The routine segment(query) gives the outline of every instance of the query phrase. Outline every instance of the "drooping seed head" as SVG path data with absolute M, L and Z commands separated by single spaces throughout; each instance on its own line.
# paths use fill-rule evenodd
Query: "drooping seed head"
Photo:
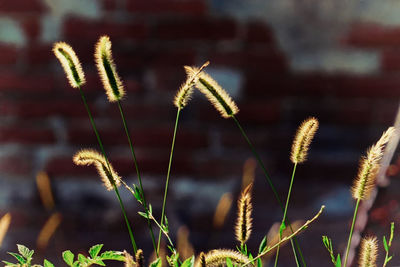
M 361 158 L 360 163 L 358 174 L 353 184 L 352 191 L 352 195 L 354 199 L 359 200 L 365 200 L 369 199 L 372 191 L 375 185 L 377 175 L 379 171 L 380 167 L 380 162 L 382 158 L 385 146 L 393 135 L 395 131 L 394 127 L 390 127 L 387 131 L 385 131 L 377 143 L 372 146 L 367 152 L 367 155 Z
M 118 187 L 120 184 L 121 177 L 116 173 L 110 163 L 107 162 L 103 155 L 94 150 L 87 149 L 83 149 L 74 155 L 73 160 L 76 165 L 88 166 L 93 164 L 96 168 L 107 190 L 111 190 L 114 188 L 113 185 L 114 183 Z M 108 169 L 108 165 L 109 167 L 111 169 Z
M 202 65 L 196 72 L 192 72 L 191 70 L 196 67 L 183 66 L 187 74 L 187 78 L 185 82 L 181 85 L 174 99 L 174 104 L 177 108 L 182 109 L 186 106 L 189 100 L 190 100 L 193 93 L 193 87 L 197 81 L 198 80 L 198 76 L 203 69 L 207 66 L 209 65 L 209 61 L 208 61 Z
M 240 253 L 236 251 L 224 249 L 215 249 L 217 250 L 212 250 L 206 254 L 202 253 L 200 255 L 195 265 L 197 267 L 225 267 L 227 266 L 226 262 L 227 258 L 230 258 L 233 265 L 234 266 L 240 266 L 245 264 L 249 262 L 249 258 L 241 253 Z M 252 266 L 254 265 L 248 264 L 244 266 Z
M 378 254 L 378 250 L 377 241 L 376 237 L 369 237 L 367 238 L 363 238 L 361 242 L 360 256 L 359 261 L 359 266 L 362 267 L 377 267 L 376 262 Z
M 125 94 L 124 88 L 122 82 L 119 77 L 113 59 L 111 49 L 112 45 L 109 36 L 102 36 L 97 43 L 95 49 L 95 59 L 96 65 L 108 98 L 110 102 L 115 102 L 122 99 Z
M 85 83 L 85 77 L 79 60 L 77 56 L 71 46 L 64 42 L 58 42 L 53 45 L 53 52 L 60 62 L 66 74 L 67 78 L 69 82 L 72 87 L 77 88 L 81 86 Z
M 251 215 L 252 211 L 251 194 L 252 184 L 251 182 L 245 189 L 242 193 L 238 201 L 238 208 L 237 221 L 235 227 L 235 232 L 236 238 L 242 245 L 246 243 L 250 236 L 252 229 L 252 219 Z
M 220 113 L 224 118 L 229 118 L 239 112 L 239 110 L 236 104 L 225 90 L 209 75 L 203 71 L 198 76 L 197 82 L 195 84 L 196 88 L 198 88 L 208 99 Z M 192 75 L 198 72 L 198 69 L 190 67 L 186 69 L 188 75 Z
M 317 118 L 311 117 L 306 120 L 302 123 L 298 129 L 292 145 L 291 157 L 291 161 L 296 164 L 297 163 L 302 163 L 306 161 L 309 147 L 316 132 L 318 128 L 319 124 Z

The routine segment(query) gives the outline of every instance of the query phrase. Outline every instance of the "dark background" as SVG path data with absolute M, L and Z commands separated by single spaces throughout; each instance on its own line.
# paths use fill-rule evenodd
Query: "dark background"
M 398 1 L 374 1 L 212 0 L 0 0 L 0 214 L 10 212 L 12 217 L 10 228 L 1 248 L 1 258 L 10 260 L 5 251 L 16 251 L 15 243 L 24 244 L 37 250 L 36 260 L 46 257 L 59 265 L 63 249 L 81 253 L 96 243 L 104 243 L 107 249 L 130 250 L 130 242 L 114 193 L 103 188 L 93 168 L 73 166 L 72 155 L 81 148 L 97 148 L 97 143 L 77 90 L 70 87 L 59 63 L 51 52 L 53 41 L 64 41 L 72 45 L 82 62 L 88 83 L 83 87 L 111 161 L 118 172 L 129 183 L 137 181 L 117 107 L 107 101 L 93 62 L 94 45 L 102 34 L 110 35 L 115 62 L 128 96 L 122 101 L 134 142 L 147 196 L 159 218 L 176 110 L 172 103 L 176 91 L 185 78 L 184 65 L 200 65 L 210 59 L 208 71 L 234 98 L 240 109 L 238 118 L 261 155 L 282 198 L 286 197 L 292 166 L 289 157 L 291 143 L 297 127 L 306 117 L 315 116 L 320 120 L 320 128 L 312 145 L 308 162 L 299 166 L 288 215 L 292 221 L 310 219 L 324 203 L 327 207 L 321 218 L 299 237 L 309 266 L 329 266 L 330 259 L 321 242 L 321 236 L 326 234 L 333 238 L 334 247 L 339 253 L 344 250 L 354 205 L 349 190 L 357 171 L 360 156 L 395 120 L 400 92 L 400 25 Z M 183 111 L 178 131 L 167 210 L 172 238 L 176 240 L 176 233 L 182 225 L 189 229 L 189 239 L 197 253 L 218 247 L 235 248 L 233 231 L 237 196 L 241 188 L 243 163 L 253 155 L 232 120 L 222 119 L 202 95 L 196 94 Z M 248 247 L 255 252 L 259 243 L 273 223 L 281 220 L 281 214 L 259 168 L 255 171 L 254 203 L 254 231 Z M 391 167 L 392 185 L 381 189 L 371 211 L 365 233 L 387 235 L 390 221 L 400 222 L 399 214 L 396 167 Z M 146 259 L 152 250 L 145 221 L 136 214 L 140 209 L 128 192 L 121 190 L 139 247 L 144 248 Z M 39 171 L 45 171 L 50 177 L 56 205 L 54 210 L 45 210 L 40 199 L 35 180 Z M 45 222 L 56 209 L 62 216 L 61 223 L 45 248 L 36 248 L 37 237 Z M 212 227 L 213 214 L 220 198 L 226 192 L 233 193 L 233 205 L 221 230 Z M 280 266 L 294 266 L 291 250 L 287 247 L 282 250 Z M 391 264 L 397 265 L 400 260 L 396 255 Z M 379 262 L 384 254 L 381 243 Z M 393 250 L 398 250 L 399 244 L 395 242 Z

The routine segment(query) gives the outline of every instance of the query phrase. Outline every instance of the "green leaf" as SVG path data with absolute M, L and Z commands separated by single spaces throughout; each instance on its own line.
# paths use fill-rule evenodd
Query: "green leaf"
M 266 248 L 267 244 L 267 236 L 265 236 L 262 240 L 259 246 L 259 249 L 258 254 L 259 254 L 263 253 Z
M 148 206 L 148 210 L 151 215 L 152 213 L 152 206 L 150 203 Z
M 87 258 L 82 254 L 79 253 L 78 256 L 78 261 L 83 264 L 88 263 L 89 262 Z
M 100 255 L 100 259 L 103 260 L 112 260 L 121 261 L 125 261 L 125 257 L 124 257 L 122 252 L 116 251 L 105 251 Z
M 1 261 L 6 264 L 6 267 L 10 266 L 11 267 L 16 267 L 21 266 L 19 264 L 15 264 L 7 261 Z
M 69 250 L 62 252 L 62 256 L 64 260 L 67 264 L 67 265 L 72 266 L 74 263 L 74 254 Z
M 31 259 L 34 252 L 33 250 L 31 251 L 30 249 L 23 245 L 17 244 L 18 250 L 21 255 L 26 259 L 29 260 Z
M 140 212 L 139 210 L 138 214 L 143 217 L 147 219 L 149 219 L 149 217 L 147 213 L 143 212 Z
M 387 262 L 386 260 L 387 263 L 391 260 L 393 256 L 389 256 L 391 257 L 388 257 Z
M 383 243 L 385 251 L 389 251 L 389 249 L 386 238 L 387 237 L 383 236 Z
M 262 262 L 260 258 L 258 258 L 257 261 L 257 267 L 262 267 Z
M 133 183 L 134 196 L 139 203 L 142 203 L 143 201 L 142 194 L 140 188 L 139 188 L 134 184 Z
M 54 267 L 54 264 L 53 264 L 49 261 L 45 259 L 44 260 L 44 265 L 42 266 L 47 267 Z
M 26 264 L 27 261 L 26 260 L 24 257 L 16 253 L 10 252 L 7 253 L 9 254 L 15 258 L 17 259 L 20 264 Z
M 338 254 L 336 259 L 335 266 L 336 267 L 341 267 L 342 263 L 341 265 L 341 261 L 340 254 Z
M 92 246 L 89 250 L 89 252 L 90 256 L 94 259 L 98 255 L 100 251 L 103 246 L 103 244 L 99 244 Z
M 161 258 L 157 258 L 156 260 L 151 263 L 150 263 L 149 267 L 161 267 L 162 265 Z
M 393 238 L 394 230 L 394 222 L 391 222 L 391 229 L 389 241 L 389 248 L 391 246 Z
M 106 266 L 106 265 L 102 260 L 98 259 L 96 259 L 96 261 L 94 263 L 101 266 Z
M 286 228 L 286 226 L 284 222 L 282 222 L 280 226 L 280 230 L 279 233 L 280 231 L 280 235 L 281 237 L 283 232 Z
M 233 266 L 232 262 L 230 258 L 228 258 L 227 257 L 226 262 L 227 267 L 233 267 Z
M 181 267 L 193 267 L 194 265 L 194 256 L 191 257 L 187 259 L 182 263 Z

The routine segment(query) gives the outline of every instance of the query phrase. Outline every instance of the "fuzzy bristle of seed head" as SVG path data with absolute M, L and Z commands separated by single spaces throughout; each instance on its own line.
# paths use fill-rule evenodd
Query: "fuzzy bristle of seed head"
M 198 267 L 225 267 L 227 266 L 226 262 L 227 258 L 230 258 L 233 265 L 234 266 L 238 265 L 239 266 L 243 265 L 249 262 L 250 261 L 248 257 L 236 251 L 225 249 L 214 249 L 216 250 L 212 250 L 205 254 L 201 253 L 197 262 L 195 266 Z M 248 264 L 244 266 L 252 266 L 254 265 Z
M 211 103 L 219 112 L 223 118 L 229 118 L 238 113 L 239 110 L 236 104 L 225 90 L 209 75 L 206 72 L 202 71 L 198 76 L 197 82 L 195 84 L 196 88 L 200 90 L 207 98 Z M 187 70 L 188 74 L 191 73 L 198 72 L 198 68 L 191 68 Z
M 144 257 L 142 249 L 138 249 L 136 253 L 135 258 L 136 266 L 139 267 L 144 267 Z
M 193 87 L 197 81 L 198 80 L 198 76 L 202 71 L 205 67 L 209 65 L 209 61 L 208 61 L 202 65 L 197 71 L 191 71 L 196 67 L 184 66 L 185 72 L 186 70 L 187 76 L 186 81 L 181 85 L 174 99 L 174 104 L 177 108 L 182 109 L 185 107 L 190 100 L 193 93 Z
M 394 134 L 395 130 L 393 127 L 389 127 L 383 134 L 379 140 L 371 147 L 367 150 L 367 155 L 362 157 L 360 161 L 358 174 L 353 184 L 352 191 L 352 195 L 354 199 L 359 200 L 366 200 L 370 198 L 372 191 L 375 186 L 376 178 L 380 168 L 380 162 L 383 156 L 384 150 L 386 145 Z
M 85 76 L 78 58 L 71 46 L 64 42 L 58 42 L 53 45 L 53 52 L 57 58 L 60 62 L 63 68 L 69 82 L 72 87 L 77 88 L 81 86 L 85 83 Z
M 132 256 L 133 255 L 131 255 L 125 250 L 124 249 L 123 253 L 125 260 L 125 262 L 124 266 L 127 267 L 135 267 L 136 264 Z
M 121 80 L 116 70 L 116 67 L 113 60 L 111 49 L 112 45 L 109 36 L 101 36 L 95 47 L 95 60 L 98 71 L 108 98 L 110 102 L 115 102 L 122 99 L 125 95 L 125 91 Z
M 252 209 L 251 192 L 253 183 L 251 183 L 244 189 L 238 201 L 238 210 L 237 219 L 235 227 L 235 234 L 236 238 L 242 245 L 246 243 L 250 236 L 252 229 L 252 216 L 251 218 Z
M 118 187 L 120 184 L 121 177 L 116 173 L 111 164 L 107 162 L 103 155 L 98 152 L 94 150 L 88 149 L 83 149 L 75 154 L 73 158 L 73 162 L 77 165 L 86 166 L 93 165 L 96 167 L 97 171 L 103 182 L 103 183 L 107 190 L 113 190 L 113 184 Z
M 362 267 L 375 267 L 377 266 L 376 262 L 378 254 L 378 248 L 377 241 L 376 237 L 370 237 L 366 238 L 363 238 L 361 242 L 360 256 L 359 261 L 359 266 Z
M 318 128 L 319 124 L 318 120 L 313 117 L 307 119 L 300 125 L 298 129 L 292 145 L 291 156 L 290 158 L 292 162 L 296 164 L 305 162 L 307 158 L 309 147 Z

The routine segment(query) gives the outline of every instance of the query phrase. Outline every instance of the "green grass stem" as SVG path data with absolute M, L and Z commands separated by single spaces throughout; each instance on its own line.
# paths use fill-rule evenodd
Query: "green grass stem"
M 259 155 L 252 144 L 244 130 L 237 119 L 233 114 L 232 118 L 239 129 L 242 135 L 246 141 L 262 170 L 267 181 L 270 186 L 277 201 L 282 210 L 283 213 L 284 211 L 284 207 L 280 198 L 271 179 L 270 178 L 262 161 Z M 298 257 L 297 252 L 299 255 L 301 260 L 304 267 L 306 267 L 306 264 L 296 237 L 293 237 L 293 239 L 290 239 L 291 244 L 295 258 L 296 258 L 296 262 L 298 262 Z M 292 233 L 294 232 L 292 227 L 287 218 L 285 222 L 288 225 Z
M 127 137 L 130 148 L 134 163 L 138 179 L 141 192 L 141 196 L 143 200 L 143 205 L 145 209 L 146 214 L 148 215 L 147 218 L 148 226 L 150 233 L 151 238 L 154 249 L 156 252 L 157 258 L 158 256 L 158 252 L 156 248 L 155 238 L 154 235 L 149 216 L 149 213 L 147 204 L 143 187 L 140 173 L 132 141 L 128 128 L 124 114 L 121 104 L 119 100 L 117 100 L 117 103 L 120 113 L 124 127 L 125 132 Z
M 288 205 L 290 200 L 291 193 L 294 179 L 295 174 L 297 165 L 297 163 L 295 163 L 293 168 L 291 180 L 289 188 L 285 206 L 284 212 L 280 228 L 279 235 L 279 241 L 281 240 L 282 236 L 282 229 L 286 228 L 285 221 L 286 221 Z M 280 246 L 278 246 L 277 249 L 275 260 L 275 267 L 277 266 L 277 262 L 278 262 Z M 299 266 L 299 263 L 297 258 L 295 258 L 296 260 L 296 265 Z
M 178 108 L 176 116 L 176 118 L 173 136 L 170 154 L 168 168 L 164 193 L 161 218 L 161 226 L 163 226 L 165 213 L 166 201 L 168 190 L 169 182 L 173 156 L 174 152 L 175 142 L 178 125 L 181 110 L 182 109 Z M 161 228 L 159 234 L 158 238 L 157 251 L 159 252 L 161 240 Z
M 360 201 L 360 199 L 357 199 L 357 200 L 354 212 L 352 223 L 348 240 L 346 249 L 344 263 L 343 267 L 346 267 L 347 265 L 348 257 L 350 249 L 351 242 L 354 228 L 357 215 L 359 205 Z
M 107 165 L 107 167 L 110 171 L 109 161 L 105 153 L 105 151 L 99 134 L 91 113 L 89 108 L 84 94 L 80 87 L 78 87 L 82 100 L 89 117 L 91 124 L 96 136 L 99 145 L 103 155 L 105 157 Z M 127 226 L 133 249 L 135 254 L 136 254 L 137 250 L 137 247 L 133 234 L 129 221 L 126 215 L 125 208 L 120 196 L 118 189 L 116 186 L 114 181 L 112 181 L 113 187 L 119 201 L 120 206 Z

